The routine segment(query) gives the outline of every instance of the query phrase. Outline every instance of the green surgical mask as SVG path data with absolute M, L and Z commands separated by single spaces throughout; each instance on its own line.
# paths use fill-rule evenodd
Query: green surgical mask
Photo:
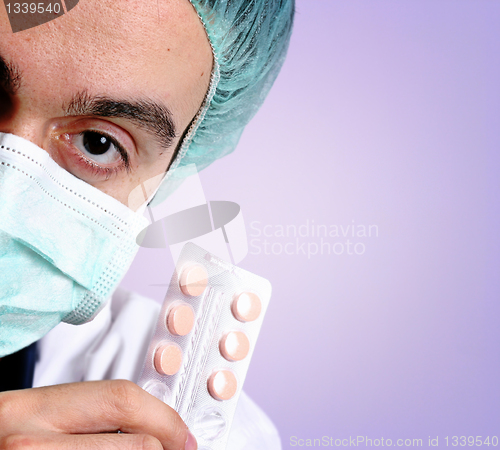
M 136 236 L 149 223 L 146 219 L 111 197 L 70 174 L 54 162 L 47 152 L 32 143 L 14 135 L 0 133 L 0 357 L 13 353 L 39 339 L 60 322 L 79 324 L 89 321 L 97 314 L 127 271 L 137 250 Z

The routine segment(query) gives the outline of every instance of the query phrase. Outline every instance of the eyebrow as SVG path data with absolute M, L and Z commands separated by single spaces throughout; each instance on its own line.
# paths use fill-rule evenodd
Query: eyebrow
M 13 64 L 6 61 L 0 55 L 0 83 L 9 93 L 13 94 L 19 89 L 21 82 L 21 73 L 17 66 Z
M 122 118 L 130 121 L 140 128 L 153 135 L 159 144 L 165 148 L 169 148 L 177 135 L 174 121 L 170 110 L 164 105 L 149 99 L 131 100 L 118 100 L 103 95 L 91 96 L 85 91 L 77 93 L 68 105 L 63 107 L 66 115 L 85 116 L 95 116 L 113 118 Z

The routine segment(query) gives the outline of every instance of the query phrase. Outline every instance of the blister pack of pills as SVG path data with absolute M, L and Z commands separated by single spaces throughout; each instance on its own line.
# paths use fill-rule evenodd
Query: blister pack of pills
M 181 252 L 160 313 L 156 329 L 149 347 L 142 373 L 138 381 L 139 386 L 166 403 L 177 411 L 197 439 L 199 450 L 225 450 L 232 421 L 254 348 L 271 295 L 271 286 L 269 281 L 241 269 L 209 253 L 192 243 L 187 243 Z

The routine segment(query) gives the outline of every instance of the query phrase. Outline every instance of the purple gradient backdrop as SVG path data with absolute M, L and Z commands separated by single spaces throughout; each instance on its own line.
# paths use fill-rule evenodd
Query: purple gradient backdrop
M 284 450 L 290 448 L 290 436 L 305 438 L 367 436 L 374 438 L 424 438 L 440 436 L 439 447 L 445 447 L 445 435 L 500 436 L 499 302 L 500 278 L 499 134 L 500 130 L 500 3 L 487 0 L 338 1 L 326 0 L 298 0 L 295 30 L 288 59 L 264 107 L 246 130 L 237 150 L 200 174 L 208 200 L 231 200 L 240 204 L 247 224 L 252 253 L 239 265 L 271 280 L 275 291 L 245 388 L 272 418 L 281 432 Z M 320 225 L 378 225 L 379 237 L 350 239 L 365 244 L 364 255 L 265 255 L 252 227 L 299 225 L 314 221 Z M 154 250 L 142 250 L 123 285 L 160 300 L 165 289 L 148 285 L 169 280 L 173 266 L 167 254 Z M 273 236 L 266 238 L 278 254 L 279 246 L 296 239 Z M 300 241 L 320 244 L 320 238 L 308 236 Z M 326 238 L 329 243 L 345 242 L 345 238 Z

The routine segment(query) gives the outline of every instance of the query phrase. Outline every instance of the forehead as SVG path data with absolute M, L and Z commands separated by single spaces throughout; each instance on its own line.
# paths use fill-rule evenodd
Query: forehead
M 17 65 L 25 78 L 32 81 L 26 88 L 54 93 L 56 86 L 61 97 L 79 90 L 86 90 L 96 94 L 137 95 L 146 95 L 167 100 L 182 109 L 192 109 L 192 105 L 186 105 L 197 89 L 204 91 L 207 86 L 200 82 L 211 68 L 212 54 L 204 28 L 189 0 L 108 0 L 90 1 L 80 0 L 79 4 L 67 14 L 43 25 L 12 35 L 4 9 L 0 8 L 0 55 Z

